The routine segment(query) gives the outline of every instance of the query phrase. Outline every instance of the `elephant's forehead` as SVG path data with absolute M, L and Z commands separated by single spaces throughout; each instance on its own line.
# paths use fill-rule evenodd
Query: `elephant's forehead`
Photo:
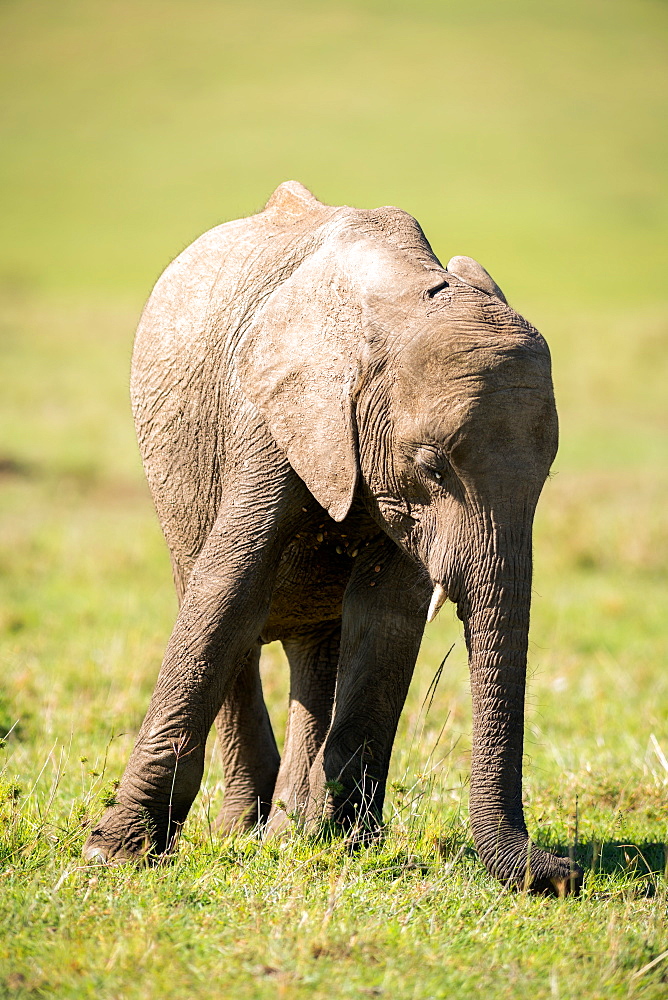
M 465 338 L 434 345 L 430 339 L 416 338 L 414 344 L 397 358 L 392 395 L 394 417 L 399 436 L 448 439 L 463 429 L 484 422 L 513 423 L 520 410 L 527 420 L 532 412 L 543 418 L 554 410 L 554 399 L 548 354 L 513 339 L 487 341 L 483 346 Z
M 476 336 L 453 336 L 443 339 L 423 334 L 415 337 L 396 356 L 396 386 L 407 397 L 423 397 L 432 395 L 439 401 L 444 395 L 465 397 L 485 392 L 524 387 L 538 390 L 551 388 L 551 379 L 549 354 L 521 336 L 487 337 L 483 343 Z

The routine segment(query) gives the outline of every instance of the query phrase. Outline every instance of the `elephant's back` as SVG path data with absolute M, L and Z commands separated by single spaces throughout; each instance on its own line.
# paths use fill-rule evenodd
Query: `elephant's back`
M 183 586 L 179 578 L 187 576 L 215 520 L 226 468 L 230 414 L 247 404 L 240 392 L 234 370 L 235 347 L 249 322 L 280 281 L 285 279 L 311 248 L 317 223 L 326 220 L 334 210 L 324 206 L 296 215 L 286 210 L 285 199 L 274 197 L 262 213 L 213 228 L 184 250 L 164 271 L 147 302 L 137 330 L 132 362 L 131 395 L 138 441 L 151 493 L 172 555 L 178 590 Z

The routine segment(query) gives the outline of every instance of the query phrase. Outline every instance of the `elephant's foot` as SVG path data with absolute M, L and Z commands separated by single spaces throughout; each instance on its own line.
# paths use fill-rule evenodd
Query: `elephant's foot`
M 263 832 L 264 839 L 282 839 L 289 835 L 295 828 L 296 813 L 289 813 L 282 803 L 280 805 L 275 803 L 272 809 Z
M 370 814 L 368 804 L 362 809 L 352 807 L 349 801 L 337 804 L 336 795 L 322 787 L 312 799 L 302 790 L 299 795 L 292 793 L 276 796 L 263 833 L 265 839 L 283 838 L 296 830 L 329 839 L 333 837 L 342 838 L 352 847 L 358 847 L 377 842 L 380 836 L 380 825 L 376 822 L 367 822 Z M 359 815 L 364 815 L 367 819 L 360 823 Z
M 245 833 L 261 827 L 267 819 L 271 805 L 258 795 L 244 790 L 240 793 L 230 788 L 226 788 L 222 807 L 216 819 L 214 826 L 217 832 L 223 835 L 230 835 L 236 833 Z
M 361 738 L 358 746 L 348 734 L 346 743 L 330 734 L 326 743 L 320 750 L 310 770 L 306 819 L 311 827 L 323 822 L 338 827 L 344 834 L 354 838 L 362 833 L 379 831 L 382 821 L 382 812 L 385 789 L 385 779 L 374 774 L 374 761 L 365 759 L 365 754 L 371 757 L 369 743 Z
M 281 783 L 277 788 L 274 794 L 273 803 L 267 821 L 264 833 L 265 839 L 284 838 L 296 829 L 304 829 L 309 793 L 308 784 L 302 781 L 296 784 L 289 784 Z
M 385 834 L 382 819 L 382 799 L 379 793 L 379 782 L 370 780 L 362 781 L 344 776 L 326 781 L 316 780 L 321 776 L 315 775 L 316 782 L 312 771 L 311 797 L 306 810 L 306 824 L 313 833 L 320 830 L 330 836 L 334 834 L 343 837 L 351 850 L 378 844 Z
M 172 852 L 177 844 L 180 832 L 201 782 L 204 759 L 204 741 L 191 734 L 181 733 L 175 736 L 158 732 L 156 727 L 136 746 L 120 785 L 117 802 L 107 809 L 91 833 L 84 848 L 84 855 L 88 860 L 103 863 L 132 859 L 149 861 Z
M 258 827 L 258 814 L 257 805 L 248 806 L 247 808 L 239 811 L 229 809 L 224 805 L 217 817 L 214 824 L 214 830 L 222 836 L 229 836 L 235 834 L 248 833 Z
M 284 838 L 297 831 L 328 840 L 335 838 L 343 839 L 349 849 L 353 850 L 379 843 L 384 834 L 384 829 L 377 818 L 377 803 L 371 808 L 369 803 L 351 802 L 350 798 L 337 802 L 336 790 L 332 791 L 323 786 L 312 799 L 302 790 L 299 797 L 293 792 L 282 797 L 276 796 L 263 833 L 265 839 Z
M 147 864 L 155 860 L 158 856 L 170 853 L 176 845 L 182 824 L 173 819 L 168 815 L 158 822 L 146 808 L 134 808 L 121 804 L 116 804 L 107 810 L 90 834 L 83 849 L 84 858 L 89 862 L 103 864 L 137 861 Z

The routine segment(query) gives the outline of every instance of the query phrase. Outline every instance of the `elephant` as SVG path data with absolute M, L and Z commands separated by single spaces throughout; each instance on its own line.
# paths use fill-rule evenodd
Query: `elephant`
M 261 212 L 209 230 L 175 259 L 158 280 L 141 317 L 134 348 L 131 384 L 132 405 L 145 472 L 170 553 L 179 607 L 153 696 L 113 803 L 92 830 L 83 851 L 91 862 L 159 856 L 172 850 L 202 780 L 206 737 L 215 722 L 223 761 L 226 794 L 219 824 L 223 832 L 260 825 L 267 836 L 278 835 L 297 815 L 307 830 L 330 824 L 361 844 L 378 835 L 393 742 L 425 627 L 447 599 L 455 603 L 468 650 L 473 711 L 469 817 L 475 846 L 488 871 L 503 883 L 561 895 L 580 884 L 580 868 L 530 842 L 522 808 L 523 716 L 532 573 L 532 525 L 537 502 L 557 450 L 558 428 L 548 346 L 537 330 L 509 306 L 502 291 L 480 263 L 457 255 L 443 268 L 414 217 L 393 206 L 370 210 L 325 205 L 296 181 L 279 185 Z M 279 756 L 263 695 L 258 665 L 261 646 L 279 639 L 290 666 L 289 715 L 283 757 Z

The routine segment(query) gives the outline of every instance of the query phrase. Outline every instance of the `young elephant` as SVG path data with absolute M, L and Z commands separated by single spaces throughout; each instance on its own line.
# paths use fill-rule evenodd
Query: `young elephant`
M 468 257 L 454 257 L 444 270 L 415 220 L 395 207 L 369 211 L 322 205 L 301 184 L 282 183 L 259 215 L 217 227 L 200 238 L 166 269 L 145 308 L 136 339 L 132 379 L 133 408 L 146 474 L 171 554 L 180 608 L 151 703 L 118 791 L 118 798 L 88 838 L 85 857 L 99 861 L 169 850 L 201 784 L 206 736 L 216 720 L 227 782 L 222 828 L 265 821 L 272 833 L 296 810 L 312 825 L 326 817 L 363 836 L 379 827 L 392 745 L 424 629 L 447 598 L 456 603 L 469 653 L 474 716 L 470 809 L 475 844 L 489 871 L 504 882 L 563 892 L 581 877 L 569 862 L 530 845 L 521 803 L 524 694 L 532 567 L 531 540 L 534 509 L 557 448 L 557 425 L 548 348 L 539 333 L 510 307 L 487 271 Z M 263 642 L 282 641 L 291 669 L 290 711 L 284 758 L 279 758 L 262 694 L 257 662 Z

